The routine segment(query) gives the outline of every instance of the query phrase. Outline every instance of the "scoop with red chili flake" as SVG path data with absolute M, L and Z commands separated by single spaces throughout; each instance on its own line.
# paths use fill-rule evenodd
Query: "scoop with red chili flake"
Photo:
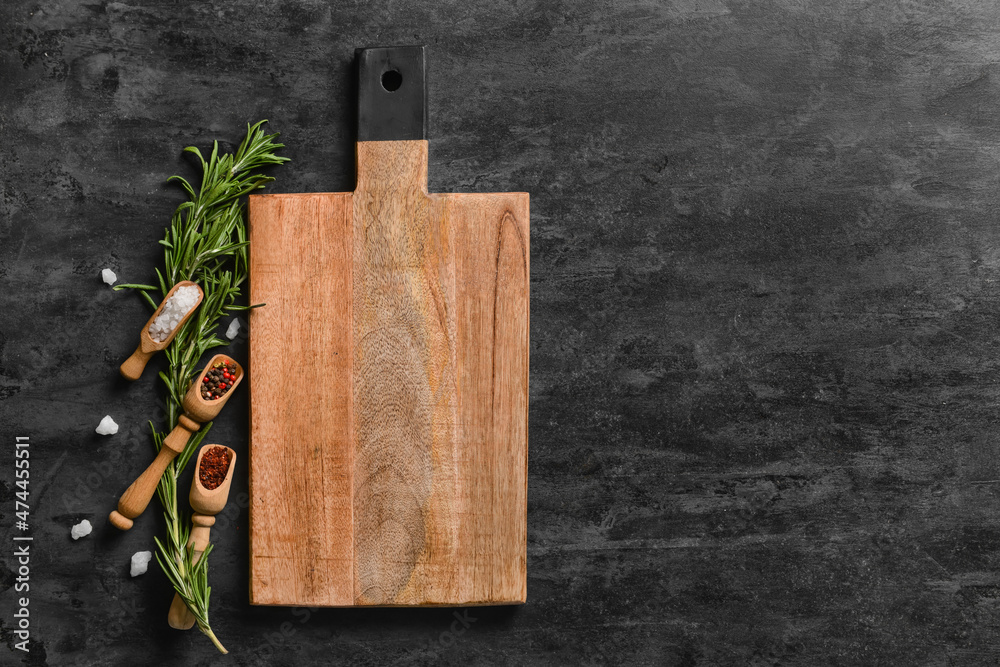
M 227 447 L 217 446 L 209 449 L 202 455 L 199 467 L 199 478 L 202 485 L 208 490 L 212 490 L 220 486 L 226 478 L 231 460 L 231 455 Z
M 219 362 L 212 367 L 204 376 L 202 380 L 201 395 L 204 400 L 216 400 L 222 397 L 225 393 L 231 389 L 238 377 L 238 370 L 235 362 Z

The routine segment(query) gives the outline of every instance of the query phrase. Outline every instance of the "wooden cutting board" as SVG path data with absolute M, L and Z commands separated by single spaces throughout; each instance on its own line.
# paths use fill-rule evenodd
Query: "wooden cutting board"
M 526 193 L 474 194 L 428 194 L 424 47 L 359 50 L 359 134 L 355 192 L 251 196 L 249 201 L 250 301 L 267 305 L 251 312 L 249 375 L 251 398 L 250 487 L 251 604 L 329 606 L 521 604 L 526 598 L 526 514 L 529 311 L 529 199 Z

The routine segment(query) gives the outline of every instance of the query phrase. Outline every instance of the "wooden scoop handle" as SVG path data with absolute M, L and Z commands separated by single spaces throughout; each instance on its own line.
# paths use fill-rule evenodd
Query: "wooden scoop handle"
M 193 527 L 189 538 L 188 545 L 194 545 L 192 560 L 192 564 L 197 564 L 209 543 L 211 526 L 216 522 L 214 516 L 193 513 L 192 518 Z M 189 610 L 181 597 L 175 592 L 168 614 L 168 624 L 175 629 L 187 630 L 193 627 L 196 622 L 194 615 Z
M 143 350 L 143 346 L 140 342 L 140 344 L 130 357 L 124 361 L 120 367 L 120 374 L 127 379 L 134 381 L 140 377 L 149 360 L 156 351 L 147 352 Z
M 192 434 L 200 429 L 201 424 L 182 414 L 178 419 L 178 424 L 174 428 L 166 437 L 163 442 L 163 446 L 179 452 L 183 451 L 188 441 Z
M 156 490 L 159 480 L 169 464 L 184 448 L 192 432 L 197 431 L 201 425 L 181 414 L 178 424 L 164 440 L 158 455 L 137 480 L 130 485 L 118 502 L 117 511 L 110 512 L 109 519 L 112 524 L 121 530 L 129 530 L 133 524 L 132 520 L 143 513 Z
M 161 476 L 171 461 L 177 456 L 178 452 L 164 446 L 153 461 L 136 481 L 131 484 L 122 496 L 118 503 L 117 510 L 110 513 L 109 517 L 111 524 L 122 530 L 129 530 L 133 524 L 132 520 L 141 514 L 145 510 L 155 491 Z

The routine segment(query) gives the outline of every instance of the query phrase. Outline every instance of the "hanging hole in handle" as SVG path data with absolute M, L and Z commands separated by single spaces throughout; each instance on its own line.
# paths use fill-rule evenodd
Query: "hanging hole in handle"
M 395 70 L 388 70 L 381 75 L 381 84 L 384 89 L 389 92 L 393 92 L 399 89 L 402 84 L 402 77 L 399 71 Z

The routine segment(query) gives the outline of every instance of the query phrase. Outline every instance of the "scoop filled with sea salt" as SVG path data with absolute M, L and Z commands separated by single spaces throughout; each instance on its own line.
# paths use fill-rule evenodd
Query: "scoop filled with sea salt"
M 186 321 L 194 313 L 204 296 L 200 286 L 190 281 L 181 281 L 174 286 L 140 332 L 140 343 L 138 349 L 121 365 L 120 372 L 126 379 L 135 380 L 140 377 L 150 357 L 156 352 L 166 348 Z
M 95 430 L 99 435 L 109 435 L 116 434 L 120 428 L 110 415 L 106 415 L 101 421 Z
M 162 343 L 177 329 L 179 324 L 193 308 L 197 305 L 201 298 L 201 290 L 196 284 L 177 288 L 161 307 L 159 313 L 148 328 L 149 335 L 155 342 Z
M 92 531 L 92 526 L 88 520 L 84 519 L 79 523 L 71 527 L 71 535 L 72 539 L 77 540 L 82 537 L 89 535 Z
M 151 551 L 141 551 L 134 554 L 131 559 L 130 575 L 133 577 L 143 574 L 147 571 L 148 564 L 152 558 L 152 554 Z

